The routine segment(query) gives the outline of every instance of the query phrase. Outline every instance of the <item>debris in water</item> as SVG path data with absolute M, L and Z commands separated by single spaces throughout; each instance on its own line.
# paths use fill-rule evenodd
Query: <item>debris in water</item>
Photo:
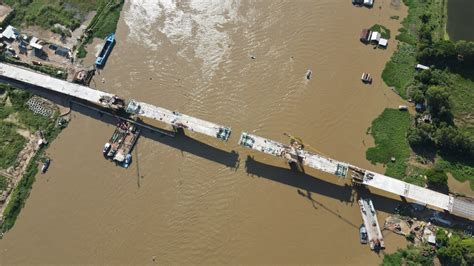
M 310 80 L 312 75 L 312 71 L 310 70 L 309 69 L 306 73 L 306 79 L 309 80 Z

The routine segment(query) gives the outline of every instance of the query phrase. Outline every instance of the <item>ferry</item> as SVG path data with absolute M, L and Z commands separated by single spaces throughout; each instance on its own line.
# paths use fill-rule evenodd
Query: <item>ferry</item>
M 363 244 L 367 244 L 368 242 L 368 237 L 366 228 L 364 224 L 362 224 L 359 229 L 360 237 L 360 243 Z
M 115 43 L 115 37 L 114 33 L 112 33 L 108 35 L 105 40 L 105 43 L 100 52 L 96 58 L 96 63 L 95 61 L 96 66 L 100 68 L 103 67 Z

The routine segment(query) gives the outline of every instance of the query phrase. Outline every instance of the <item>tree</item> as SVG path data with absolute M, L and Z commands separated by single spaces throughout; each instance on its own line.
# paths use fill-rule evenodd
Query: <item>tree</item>
M 435 169 L 429 169 L 426 173 L 426 175 L 428 179 L 428 183 L 431 187 L 440 188 L 446 188 L 447 186 L 447 182 L 448 178 L 446 174 L 443 170 L 434 168 Z
M 445 247 L 440 248 L 437 252 L 439 258 L 443 265 L 461 265 L 463 261 L 463 248 L 461 244 L 461 239 L 458 235 L 454 235 L 449 238 L 448 243 Z
M 426 95 L 431 114 L 435 118 L 445 121 L 451 116 L 450 111 L 449 93 L 445 87 L 437 86 L 432 86 L 427 89 Z
M 419 124 L 415 127 L 410 128 L 408 132 L 407 139 L 410 145 L 410 146 L 418 148 L 429 148 L 434 146 L 434 141 L 432 136 L 435 132 L 435 129 L 432 124 L 424 123 L 420 123 L 422 124 Z
M 467 133 L 451 126 L 447 126 L 443 124 L 438 129 L 435 135 L 435 140 L 437 145 L 441 151 L 451 155 L 457 156 L 461 156 L 465 157 L 470 158 L 474 157 L 474 143 Z
M 416 103 L 424 103 L 425 101 L 425 97 L 423 92 L 421 88 L 417 87 L 416 87 L 412 89 L 411 96 L 412 100 Z

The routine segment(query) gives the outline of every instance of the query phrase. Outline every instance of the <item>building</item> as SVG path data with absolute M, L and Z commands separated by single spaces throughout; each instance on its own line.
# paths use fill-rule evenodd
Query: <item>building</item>
M 1 33 L 2 37 L 8 41 L 13 41 L 17 39 L 20 33 L 19 32 L 17 29 L 10 25 L 8 25 L 5 30 Z
M 378 44 L 380 46 L 384 48 L 386 48 L 388 44 L 388 40 L 384 38 L 380 38 Z
M 36 37 L 32 37 L 29 44 L 33 48 L 34 54 L 35 56 L 40 57 L 43 55 L 43 46 L 38 43 L 39 41 L 40 40 Z
M 364 43 L 368 43 L 370 40 L 371 35 L 371 31 L 368 29 L 363 29 L 360 35 L 360 41 Z
M 418 70 L 426 70 L 431 69 L 429 67 L 421 64 L 418 64 L 414 67 Z
M 57 48 L 55 50 L 55 54 L 68 58 L 70 57 L 70 50 L 67 48 L 59 46 L 57 46 Z

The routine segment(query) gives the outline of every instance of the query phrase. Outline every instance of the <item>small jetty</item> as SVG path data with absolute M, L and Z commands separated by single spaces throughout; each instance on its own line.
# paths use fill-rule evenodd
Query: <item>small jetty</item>
M 115 35 L 112 33 L 106 37 L 104 45 L 99 53 L 96 58 L 96 62 L 95 62 L 97 67 L 102 68 L 104 65 L 107 59 L 110 54 L 113 47 L 115 43 Z
M 117 127 L 109 141 L 104 146 L 103 153 L 104 157 L 114 161 L 123 167 L 128 168 L 131 162 L 132 157 L 131 152 L 138 139 L 140 133 L 140 129 L 133 124 L 129 122 L 125 121 L 120 121 L 117 125 Z
M 360 198 L 358 202 L 366 231 L 369 245 L 372 250 L 377 250 L 384 249 L 385 247 L 383 236 L 381 232 L 377 218 L 376 212 L 372 202 L 370 199 L 364 199 Z

